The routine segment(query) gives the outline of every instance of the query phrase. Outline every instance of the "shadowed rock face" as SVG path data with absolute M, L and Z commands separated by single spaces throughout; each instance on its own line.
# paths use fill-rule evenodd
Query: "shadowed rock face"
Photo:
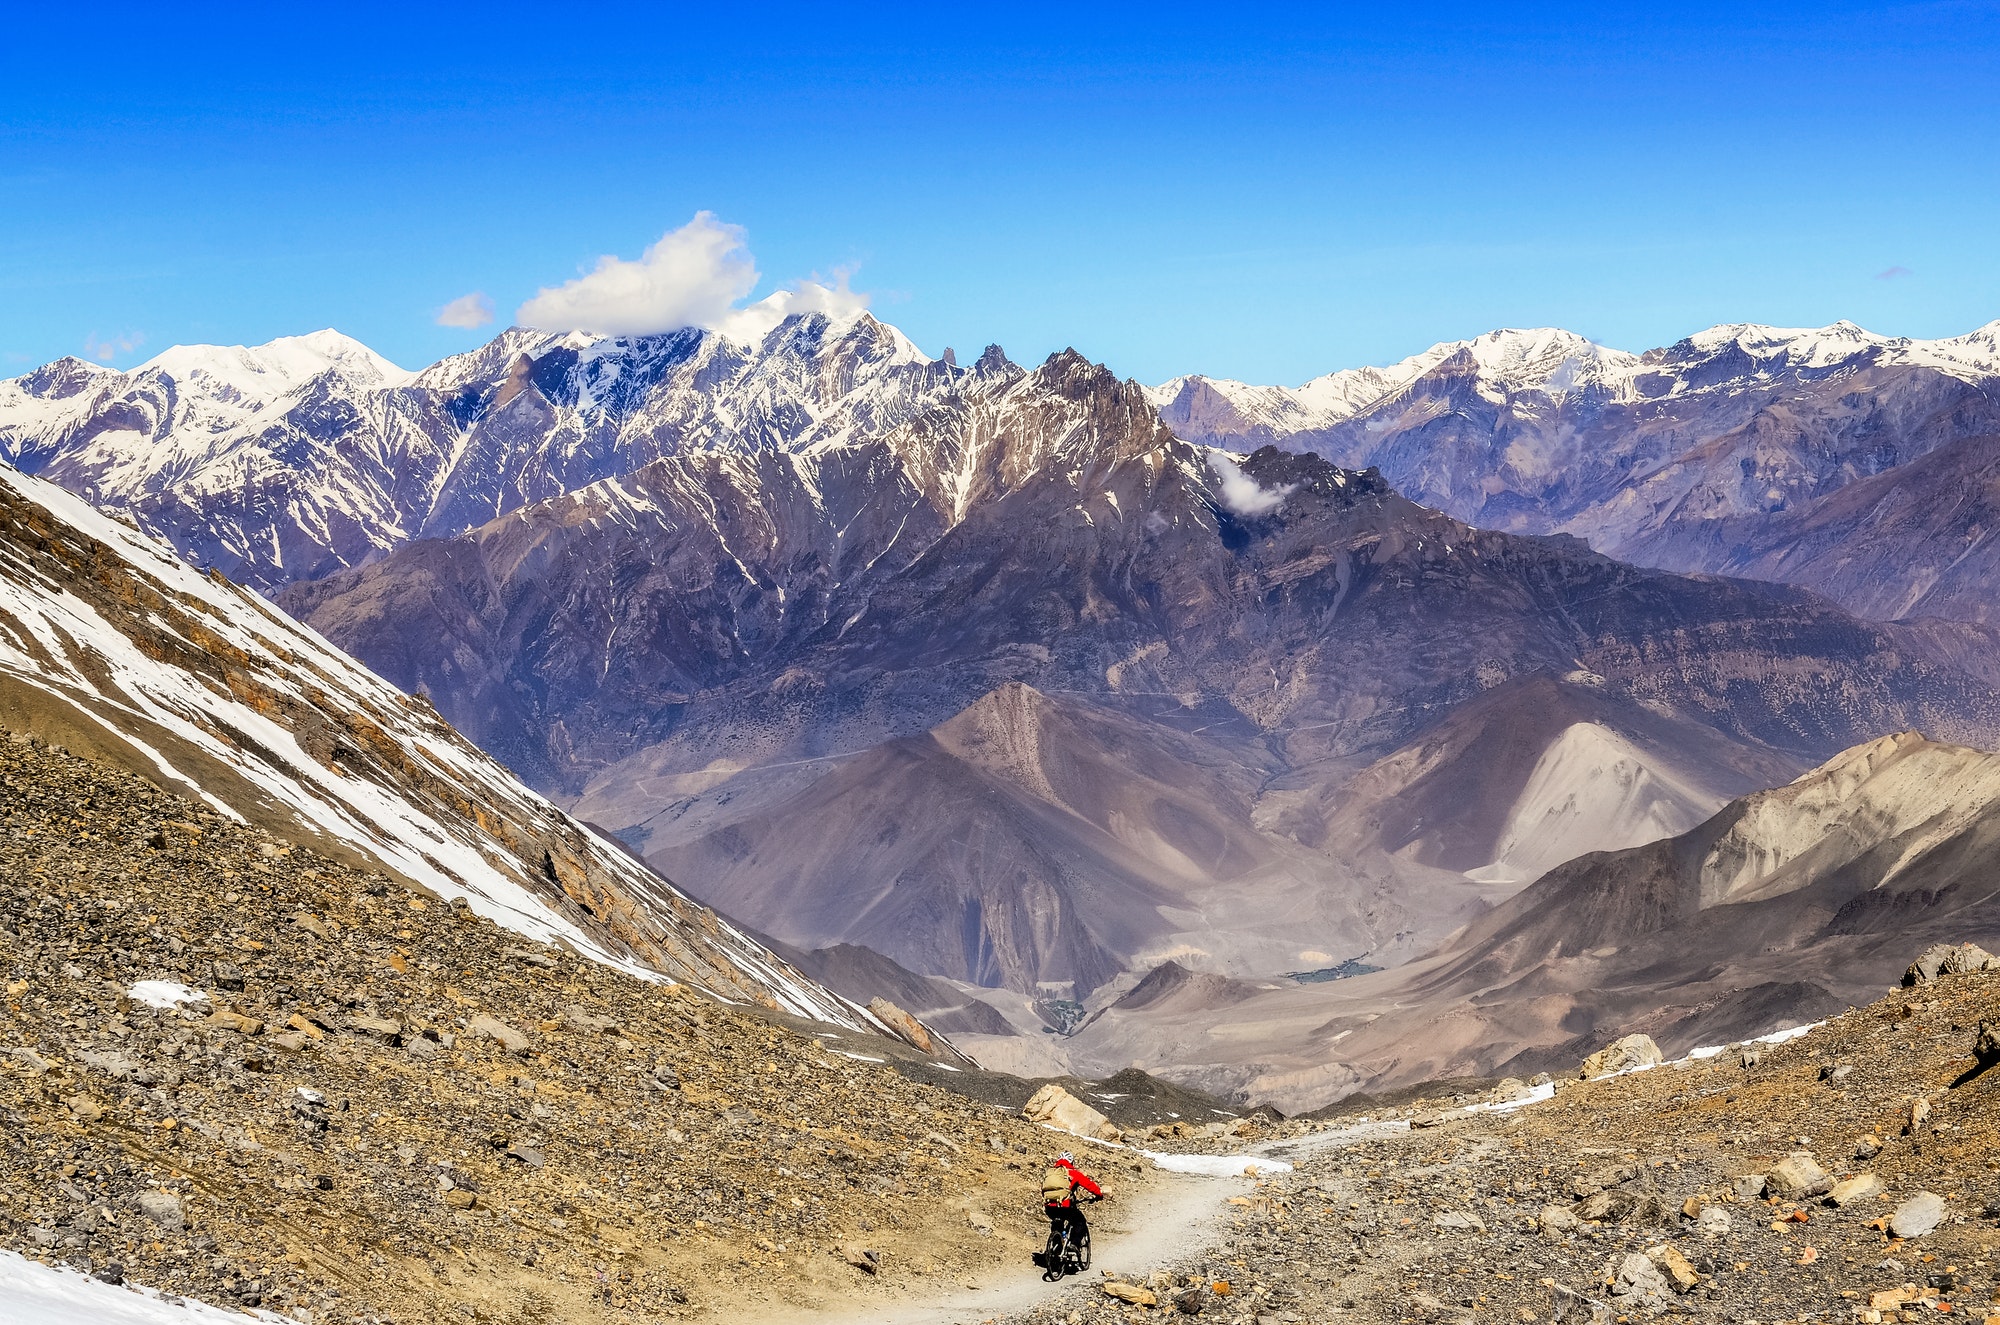
M 1713 520 L 1681 536 L 1647 536 L 1626 549 L 1634 561 L 1676 568 L 1694 568 L 1810 586 L 1859 615 L 1884 620 L 1936 617 L 1992 624 L 2000 617 L 2000 436 L 1982 435 L 1950 443 L 1903 465 L 1854 481 L 1822 499 L 1770 513 Z
M 1685 827 L 1724 801 L 1882 731 L 1920 725 L 1968 741 L 2000 732 L 1993 692 L 1968 669 L 1983 633 L 1868 625 L 1796 590 L 1635 570 L 1572 540 L 1479 531 L 1395 495 L 1380 476 L 1269 448 L 1237 462 L 1174 439 L 1132 386 L 1067 353 L 1027 375 L 955 394 L 878 439 L 790 455 L 676 457 L 287 593 L 288 606 L 403 686 L 426 693 L 489 748 L 631 842 L 724 910 L 803 948 L 863 942 L 915 971 L 1032 992 L 1050 982 L 1080 994 L 1179 954 L 1238 975 L 1413 956 L 1560 855 Z M 1388 804 L 1410 789 L 1477 828 L 1440 833 Z M 1486 738 L 1443 725 L 1478 712 Z M 1623 836 L 1588 837 L 1593 819 L 1615 819 Z

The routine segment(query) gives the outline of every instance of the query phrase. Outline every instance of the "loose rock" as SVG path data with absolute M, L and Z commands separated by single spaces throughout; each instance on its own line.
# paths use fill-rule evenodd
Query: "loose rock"
M 1945 1217 L 1946 1207 L 1942 1197 L 1924 1190 L 1898 1206 L 1891 1217 L 1889 1230 L 1898 1238 L 1914 1238 L 1924 1236 L 1936 1230 Z

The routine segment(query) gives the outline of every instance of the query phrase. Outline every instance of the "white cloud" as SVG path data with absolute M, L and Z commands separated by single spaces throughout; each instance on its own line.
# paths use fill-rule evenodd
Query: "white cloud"
M 435 319 L 436 325 L 462 329 L 476 329 L 490 324 L 494 319 L 495 306 L 493 300 L 483 292 L 475 291 L 454 299 L 436 311 Z
M 740 305 L 760 279 L 744 231 L 703 210 L 681 228 L 666 233 L 635 261 L 608 255 L 600 258 L 593 270 L 560 286 L 545 288 L 521 306 L 515 317 L 518 324 L 559 331 L 579 330 L 615 335 L 645 335 L 694 326 L 716 329 L 736 340 L 754 340 L 764 335 L 788 315 L 818 311 L 838 319 L 866 308 L 869 298 L 848 288 L 849 272 L 837 271 L 831 284 L 808 279 L 747 306 Z
M 1206 457 L 1219 482 L 1219 495 L 1223 504 L 1234 513 L 1245 516 L 1261 515 L 1276 509 L 1300 485 L 1288 484 L 1272 489 L 1263 488 L 1226 452 L 1211 449 Z
M 100 340 L 94 331 L 87 335 L 84 346 L 86 354 L 101 362 L 109 363 L 118 355 L 131 352 L 144 344 L 146 337 L 143 332 L 128 332 Z

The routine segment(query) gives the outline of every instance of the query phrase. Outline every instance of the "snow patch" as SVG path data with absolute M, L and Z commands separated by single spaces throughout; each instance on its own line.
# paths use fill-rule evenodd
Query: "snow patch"
M 1141 1149 L 1141 1153 L 1157 1167 L 1168 1172 L 1214 1177 L 1229 1177 L 1244 1176 L 1246 1171 L 1259 1174 L 1291 1172 L 1294 1166 L 1284 1161 L 1255 1155 L 1204 1155 L 1158 1152 Z
M 175 1008 L 186 1003 L 208 1001 L 208 995 L 177 981 L 158 979 L 137 981 L 128 991 L 129 997 L 149 1007 L 162 1010 Z
M 44 1265 L 8 1251 L 0 1251 L 0 1303 L 5 1303 L 8 1325 L 248 1325 L 255 1320 L 272 1321 L 279 1318 L 261 1312 L 253 1316 L 228 1311 L 198 1302 L 163 1295 L 152 1289 L 112 1286 L 75 1271 Z
M 1530 1089 L 1528 1094 L 1513 1100 L 1502 1102 L 1473 1104 L 1466 1109 L 1466 1113 L 1506 1113 L 1552 1099 L 1555 1093 L 1555 1084 L 1552 1080 Z

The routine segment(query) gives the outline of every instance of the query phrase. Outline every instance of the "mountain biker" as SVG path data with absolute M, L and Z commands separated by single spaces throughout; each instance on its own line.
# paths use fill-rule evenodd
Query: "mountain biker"
M 1087 1230 L 1087 1224 L 1075 1197 L 1076 1190 L 1080 1189 L 1099 1199 L 1107 1199 L 1098 1184 L 1075 1166 L 1073 1154 L 1063 1150 L 1044 1173 L 1043 1188 L 1046 1214 L 1053 1225 L 1072 1224 L 1072 1238 L 1079 1241 Z

